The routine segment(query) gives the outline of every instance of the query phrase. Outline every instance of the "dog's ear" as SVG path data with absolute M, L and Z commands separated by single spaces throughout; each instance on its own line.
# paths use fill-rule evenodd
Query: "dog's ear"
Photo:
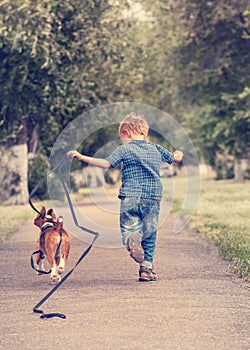
M 46 213 L 46 210 L 44 206 L 41 208 L 40 214 L 41 212 L 41 216 L 45 217 Z
M 47 215 L 50 215 L 51 216 L 53 221 L 57 221 L 57 217 L 53 209 L 52 208 L 47 211 Z
M 40 214 L 37 214 L 37 215 L 34 220 L 34 225 L 37 226 L 41 229 L 44 222 L 44 218 L 46 214 L 46 210 L 44 206 L 43 206 L 40 211 Z
M 47 210 L 47 215 L 52 216 L 53 209 L 52 208 L 50 209 Z
M 40 214 L 37 214 L 37 215 L 34 220 L 33 222 L 35 226 L 41 227 L 40 220 L 41 222 L 41 218 Z

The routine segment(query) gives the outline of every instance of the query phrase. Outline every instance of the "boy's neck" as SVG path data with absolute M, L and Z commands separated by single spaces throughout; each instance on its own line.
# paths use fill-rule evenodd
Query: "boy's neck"
M 120 134 L 120 137 L 122 141 L 122 144 L 127 144 L 132 141 L 137 140 L 146 140 L 145 136 L 143 135 L 131 133 L 127 134 Z
M 131 141 L 136 140 L 145 140 L 145 136 L 144 135 L 136 134 L 131 134 Z

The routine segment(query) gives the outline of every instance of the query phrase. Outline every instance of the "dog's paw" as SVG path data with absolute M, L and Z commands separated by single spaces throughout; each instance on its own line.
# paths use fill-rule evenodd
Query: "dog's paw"
M 51 278 L 51 283 L 53 284 L 57 284 L 61 279 L 62 278 L 58 275 L 52 275 Z

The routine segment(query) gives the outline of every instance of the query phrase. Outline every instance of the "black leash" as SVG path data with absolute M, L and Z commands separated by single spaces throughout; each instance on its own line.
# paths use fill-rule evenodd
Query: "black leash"
M 99 233 L 93 231 L 83 226 L 79 225 L 75 213 L 71 199 L 69 193 L 69 191 L 61 173 L 61 168 L 67 158 L 62 158 L 58 165 L 53 168 L 47 175 L 47 176 L 40 180 L 36 186 L 32 190 L 29 197 L 29 203 L 34 210 L 41 215 L 41 213 L 36 209 L 31 200 L 31 198 L 37 190 L 50 174 L 57 171 L 67 199 L 71 212 L 75 225 L 84 231 L 94 235 L 94 237 L 91 243 L 88 247 L 82 254 L 78 260 L 75 265 L 49 292 L 49 293 L 45 295 L 43 299 L 38 302 L 33 308 L 33 312 L 41 314 L 40 318 L 44 319 L 48 318 L 57 317 L 65 319 L 67 317 L 63 314 L 59 313 L 45 313 L 39 309 L 42 304 L 59 288 L 72 273 L 75 269 L 86 256 L 88 254 L 96 240 L 99 236 Z M 40 253 L 38 250 L 31 255 L 36 254 Z M 33 264 L 33 259 L 32 262 Z
M 51 269 L 48 271 L 41 270 L 36 268 L 33 260 L 33 256 L 38 254 L 40 255 L 40 259 L 44 259 L 45 258 L 42 251 L 41 250 L 37 250 L 33 252 L 30 259 L 30 264 L 33 269 L 40 274 L 49 274 L 51 273 Z

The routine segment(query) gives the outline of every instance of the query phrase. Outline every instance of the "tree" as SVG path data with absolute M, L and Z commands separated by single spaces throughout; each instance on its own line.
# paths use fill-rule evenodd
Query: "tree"
M 177 0 L 159 1 L 152 3 L 146 0 L 142 1 L 152 14 L 154 30 L 150 37 L 155 55 L 159 60 L 154 69 L 148 85 L 153 91 L 155 81 L 158 86 L 158 96 L 162 96 L 163 107 L 169 106 L 179 114 L 184 116 L 181 119 L 198 145 L 201 153 L 210 163 L 216 167 L 215 159 L 223 153 L 235 159 L 246 158 L 249 153 L 249 67 L 249 41 L 250 35 L 249 20 L 250 6 L 248 1 L 244 0 L 239 1 L 233 0 L 229 1 L 189 0 L 181 1 Z
M 47 0 L 28 0 L 22 1 L 0 0 L 0 35 L 1 39 L 0 56 L 0 75 L 2 83 L 0 89 L 1 126 L 0 140 L 10 153 L 13 146 L 26 145 L 23 149 L 20 166 L 26 167 L 27 157 L 27 148 L 33 154 L 37 152 L 41 138 L 44 143 L 46 153 L 48 154 L 59 132 L 75 116 L 87 109 L 96 105 L 109 102 L 112 96 L 123 95 L 126 90 L 118 78 L 120 72 L 130 65 L 129 60 L 125 61 L 124 54 L 126 48 L 130 49 L 129 39 L 125 36 L 127 25 L 120 16 L 116 19 L 122 8 L 123 4 L 118 7 L 112 6 L 105 0 L 87 0 L 83 2 L 79 0 L 66 1 L 58 0 L 53 1 Z M 19 180 L 19 189 L 27 187 L 27 176 Z M 9 174 L 3 177 L 11 181 L 11 172 L 9 168 Z M 27 191 L 23 198 L 22 203 L 27 200 Z M 131 53 L 131 60 L 135 56 Z M 7 194 L 6 198 L 12 197 Z
M 200 139 L 202 145 L 201 150 L 206 159 L 218 169 L 216 159 L 222 156 L 228 161 L 231 156 L 236 160 L 247 158 L 249 151 L 249 104 L 248 100 L 249 90 L 248 86 L 249 82 L 248 78 L 250 71 L 249 58 L 249 41 L 250 37 L 249 18 L 249 3 L 245 1 L 231 1 L 226 3 L 222 1 L 213 2 L 209 1 L 191 2 L 185 1 L 185 13 L 180 14 L 180 21 L 185 33 L 184 40 L 177 50 L 177 70 L 179 71 L 178 82 L 180 93 L 192 106 L 196 106 L 199 118 L 193 114 L 189 121 L 190 127 L 198 123 L 205 127 L 206 135 L 204 133 L 204 129 L 196 130 L 196 135 L 192 137 Z M 209 156 L 207 151 L 211 146 L 211 141 L 213 145 Z M 238 179 L 242 179 L 243 174 L 237 173 Z M 214 160 L 212 161 L 210 154 L 214 154 Z

